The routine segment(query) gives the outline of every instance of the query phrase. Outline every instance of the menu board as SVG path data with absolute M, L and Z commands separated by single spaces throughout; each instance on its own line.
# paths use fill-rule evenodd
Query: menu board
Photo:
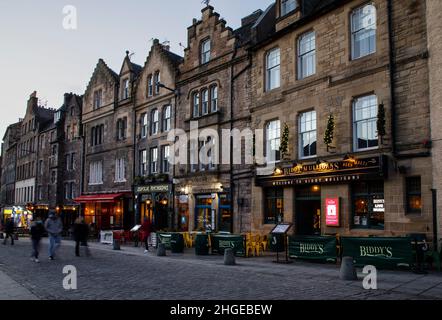
M 336 227 L 339 227 L 340 223 L 338 222 L 340 221 L 339 216 L 339 205 L 340 203 L 339 198 L 328 198 L 325 201 L 326 226 Z
M 283 224 L 279 224 L 272 230 L 271 234 L 284 234 L 288 232 L 288 231 L 292 226 L 292 224 L 284 223 Z

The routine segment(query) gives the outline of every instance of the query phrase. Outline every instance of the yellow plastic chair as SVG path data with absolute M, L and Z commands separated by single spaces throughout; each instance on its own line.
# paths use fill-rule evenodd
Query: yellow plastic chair
M 263 251 L 267 251 L 268 244 L 268 240 L 267 235 L 264 235 L 261 240 L 261 244 Z
M 250 253 L 254 256 L 255 256 L 255 253 L 256 249 L 254 245 L 252 240 L 252 236 L 248 233 L 246 235 L 246 256 L 249 257 L 251 256 Z
M 256 255 L 259 256 L 263 255 L 262 244 L 262 240 L 260 235 L 258 233 L 256 236 L 255 234 L 255 239 L 254 239 Z

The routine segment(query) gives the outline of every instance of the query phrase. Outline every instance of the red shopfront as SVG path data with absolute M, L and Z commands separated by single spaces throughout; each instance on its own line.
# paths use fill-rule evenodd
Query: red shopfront
M 74 201 L 81 204 L 81 209 L 82 215 L 85 219 L 85 222 L 93 227 L 98 231 L 103 230 L 124 229 L 125 223 L 125 215 L 127 215 L 130 207 L 131 195 L 130 193 L 117 193 L 114 194 L 85 195 L 77 198 Z

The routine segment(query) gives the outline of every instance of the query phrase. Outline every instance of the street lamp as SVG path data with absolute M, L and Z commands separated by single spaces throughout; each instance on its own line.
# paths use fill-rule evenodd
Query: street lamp
M 174 93 L 177 97 L 179 94 L 179 90 L 177 89 L 173 89 L 168 87 L 162 83 L 161 82 L 157 82 L 157 86 L 160 88 L 163 88 Z

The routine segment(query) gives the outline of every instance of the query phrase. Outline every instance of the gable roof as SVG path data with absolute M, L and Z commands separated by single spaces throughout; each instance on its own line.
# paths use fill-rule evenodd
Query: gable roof
M 89 92 L 93 80 L 99 72 L 103 72 L 106 76 L 108 79 L 117 84 L 118 84 L 119 80 L 119 75 L 109 67 L 108 66 L 103 59 L 100 58 L 96 66 L 88 84 L 85 92 Z

